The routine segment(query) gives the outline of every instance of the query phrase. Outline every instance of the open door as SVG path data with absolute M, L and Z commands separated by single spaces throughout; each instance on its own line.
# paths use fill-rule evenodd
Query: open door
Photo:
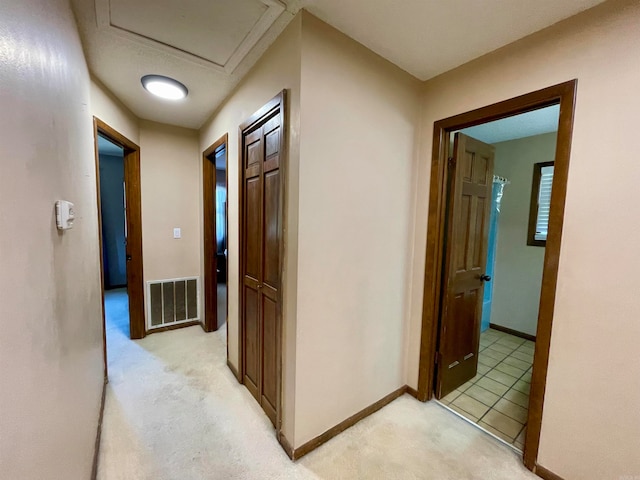
M 485 274 L 486 265 L 494 156 L 494 147 L 460 133 L 455 133 L 454 154 L 449 163 L 449 182 L 446 245 L 443 276 L 442 311 L 440 329 L 440 339 L 437 357 L 436 397 L 440 399 L 474 377 L 477 372 L 478 355 L 484 281 L 491 281 Z

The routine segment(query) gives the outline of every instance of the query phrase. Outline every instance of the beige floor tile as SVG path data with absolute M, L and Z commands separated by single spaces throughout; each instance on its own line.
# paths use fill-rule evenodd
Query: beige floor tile
M 495 369 L 493 369 L 484 376 L 510 387 L 515 384 L 518 380 L 518 378 L 512 376 Z
M 529 395 L 530 389 L 530 383 L 528 383 L 522 380 L 518 380 L 513 387 L 514 389 L 519 391 L 525 394 Z
M 485 422 L 481 421 L 477 424 L 489 432 L 504 440 L 509 443 L 513 443 L 513 437 L 510 437 L 507 435 L 494 428 L 490 425 Z
M 496 342 L 499 344 L 510 346 L 514 345 L 512 346 L 518 347 L 524 344 L 525 340 L 517 337 L 511 336 L 507 336 L 502 338 L 501 338 Z
M 477 423 L 479 419 L 476 417 L 465 411 L 453 404 L 449 404 L 448 407 L 470 420 Z
M 535 347 L 533 347 L 526 345 L 520 345 L 517 350 L 521 352 L 526 353 L 533 355 L 535 352 Z
M 475 399 L 488 406 L 492 406 L 499 400 L 499 396 L 477 385 L 475 385 L 466 390 L 465 394 Z
M 522 424 L 525 424 L 527 420 L 527 409 L 520 406 L 510 401 L 503 398 L 498 401 L 493 407 L 496 410 L 517 421 Z
M 458 389 L 460 392 L 464 392 L 470 387 L 474 384 L 474 382 L 470 380 L 462 385 L 463 386 L 458 387 Z
M 529 340 L 525 340 L 525 343 L 523 345 L 528 347 L 531 348 L 535 348 L 535 342 Z
M 441 399 L 439 400 L 446 405 L 447 405 L 457 398 L 462 392 L 458 390 L 453 390 L 455 391 L 451 392 Z
M 481 356 L 486 356 L 501 361 L 509 355 L 506 353 L 495 350 L 491 347 L 487 347 L 481 354 Z
M 487 372 L 491 370 L 491 367 L 481 364 L 483 363 L 478 363 L 477 370 L 477 372 L 483 375 L 487 373 Z
M 518 435 L 523 425 L 515 420 L 493 409 L 491 409 L 482 419 L 483 422 L 507 435 L 513 439 Z
M 481 387 L 497 395 L 501 396 L 508 391 L 509 387 L 498 382 L 492 379 L 485 376 L 476 383 L 476 385 Z
M 452 404 L 461 409 L 469 413 L 475 417 L 480 418 L 488 411 L 490 407 L 477 400 L 476 400 L 465 393 L 461 395 L 452 402 Z
M 517 350 L 511 354 L 511 356 L 528 363 L 531 364 L 533 363 L 533 358 L 534 358 L 532 353 L 525 352 L 518 350 Z
M 483 374 L 478 372 L 470 381 L 473 383 L 476 383 L 479 379 L 483 377 Z
M 524 371 L 525 371 L 531 367 L 531 364 L 528 363 L 513 357 L 514 356 L 509 356 L 503 360 L 503 362 L 509 365 L 514 366 Z
M 526 372 L 521 378 L 521 380 L 523 380 L 528 383 L 531 383 L 531 379 L 532 375 L 531 372 Z
M 529 396 L 526 394 L 514 389 L 511 389 L 504 394 L 504 398 L 524 408 L 528 408 L 529 402 Z
M 515 349 L 517 347 L 502 345 L 504 344 L 495 343 L 490 347 L 494 350 L 508 354 L 512 353 Z
M 526 427 L 525 427 L 514 441 L 513 444 L 515 447 L 521 450 L 524 450 L 524 446 L 526 434 Z
M 484 356 L 480 356 L 478 360 L 480 362 L 479 363 L 492 368 L 496 366 L 500 361 L 496 359 L 494 359 L 490 357 Z
M 505 373 L 514 377 L 519 378 L 525 374 L 525 370 L 519 368 L 502 362 L 495 367 L 495 370 Z

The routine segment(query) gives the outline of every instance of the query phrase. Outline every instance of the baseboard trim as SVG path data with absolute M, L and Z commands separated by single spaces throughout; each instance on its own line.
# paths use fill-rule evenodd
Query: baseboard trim
M 301 458 L 368 416 L 379 410 L 407 392 L 407 386 L 404 385 L 371 405 L 341 422 L 328 430 L 297 448 L 293 449 L 282 434 L 279 440 L 282 447 L 292 460 L 297 460 Z
M 99 452 L 101 439 L 101 433 L 104 414 L 104 410 L 106 393 L 106 387 L 109 380 L 105 377 L 103 385 L 99 415 L 96 437 L 94 448 L 93 464 L 92 465 L 91 480 L 96 480 L 98 471 Z
M 230 369 L 234 376 L 238 381 L 240 384 L 241 382 L 242 384 L 240 375 L 239 373 L 235 366 L 227 359 L 227 365 L 229 369 Z
M 201 325 L 201 321 L 190 321 L 192 322 L 187 322 L 173 325 L 169 325 L 164 327 L 149 329 L 146 332 L 146 336 L 154 333 L 159 333 L 182 328 L 185 328 L 197 325 Z
M 419 394 L 417 390 L 407 385 L 406 388 L 406 393 L 419 400 Z
M 280 432 L 278 435 L 278 441 L 281 446 L 287 455 L 291 460 L 295 460 L 295 453 L 293 447 L 283 434 Z
M 528 340 L 535 342 L 536 340 L 536 336 L 528 334 L 502 326 L 490 323 L 490 328 L 499 331 Z
M 545 480 L 564 480 L 563 478 L 538 464 L 536 464 L 534 469 L 534 473 L 541 478 Z

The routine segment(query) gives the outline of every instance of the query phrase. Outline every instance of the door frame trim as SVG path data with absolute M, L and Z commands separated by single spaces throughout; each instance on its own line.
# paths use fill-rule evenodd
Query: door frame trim
M 422 402 L 433 398 L 437 333 L 440 323 L 441 270 L 443 265 L 446 182 L 446 161 L 449 155 L 449 145 L 448 136 L 450 132 L 530 111 L 559 103 L 560 107 L 548 240 L 545 252 L 543 278 L 541 291 L 526 437 L 524 452 L 524 463 L 527 468 L 534 470 L 538 453 L 547 373 L 557 280 L 572 134 L 577 83 L 576 79 L 441 120 L 434 123 L 428 211 L 421 339 L 419 364 L 418 397 Z
M 281 231 L 283 235 L 280 242 L 279 269 L 281 276 L 279 294 L 278 326 L 279 330 L 276 334 L 278 345 L 276 363 L 277 367 L 276 384 L 277 399 L 276 424 L 275 428 L 277 439 L 281 437 L 283 397 L 282 391 L 283 385 L 282 379 L 283 375 L 283 348 L 284 316 L 282 312 L 284 305 L 284 274 L 285 240 L 284 235 L 287 218 L 286 214 L 287 208 L 286 186 L 288 167 L 288 125 L 287 90 L 282 90 L 246 120 L 239 125 L 238 130 L 238 224 L 239 237 L 238 268 L 239 303 L 238 316 L 238 340 L 239 350 L 237 374 L 238 381 L 244 385 L 245 362 L 244 357 L 246 348 L 244 340 L 244 317 L 242 307 L 244 303 L 244 280 L 243 276 L 245 256 L 243 247 L 244 237 L 244 184 L 245 172 L 243 160 L 244 160 L 243 132 L 249 129 L 266 115 L 275 109 L 280 109 L 282 134 L 281 135 L 281 155 L 280 170 L 281 174 L 280 191 L 281 210 L 282 220 Z
M 127 262 L 127 289 L 129 300 L 130 339 L 140 339 L 145 337 L 146 333 L 145 323 L 142 236 L 141 208 L 140 169 L 140 147 L 136 144 L 101 120 L 94 116 L 93 121 L 96 180 L 99 250 L 100 262 L 103 335 L 103 350 L 105 377 L 107 379 L 106 321 L 104 303 L 105 290 L 104 285 L 103 247 L 102 234 L 102 216 L 100 194 L 100 183 L 98 135 L 104 136 L 124 149 L 124 176 L 126 203 L 127 244 L 126 253 L 133 258 Z
M 216 252 L 212 252 L 210 246 L 216 242 L 216 223 L 215 219 L 217 210 L 215 190 L 216 175 L 215 158 L 210 159 L 223 144 L 227 150 L 225 175 L 228 189 L 228 134 L 226 133 L 204 151 L 202 168 L 203 176 L 203 217 L 204 265 L 204 315 L 202 326 L 205 332 L 217 331 L 222 324 L 217 314 L 217 259 Z M 227 289 L 227 313 L 228 311 L 228 287 Z M 227 286 L 228 284 L 228 264 L 227 266 Z M 226 214 L 228 219 L 228 200 Z M 227 350 L 228 348 L 228 330 L 227 332 Z M 215 185 L 212 192 L 211 185 Z

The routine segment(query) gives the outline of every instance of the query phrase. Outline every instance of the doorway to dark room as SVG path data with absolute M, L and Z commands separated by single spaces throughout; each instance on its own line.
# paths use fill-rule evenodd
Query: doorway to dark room
M 224 135 L 206 150 L 203 154 L 203 186 L 204 222 L 204 258 L 205 270 L 204 281 L 205 303 L 205 318 L 203 326 L 206 332 L 216 331 L 226 323 L 228 312 L 228 291 L 227 287 L 228 277 L 228 217 L 227 194 L 228 169 L 227 154 L 227 135 Z

